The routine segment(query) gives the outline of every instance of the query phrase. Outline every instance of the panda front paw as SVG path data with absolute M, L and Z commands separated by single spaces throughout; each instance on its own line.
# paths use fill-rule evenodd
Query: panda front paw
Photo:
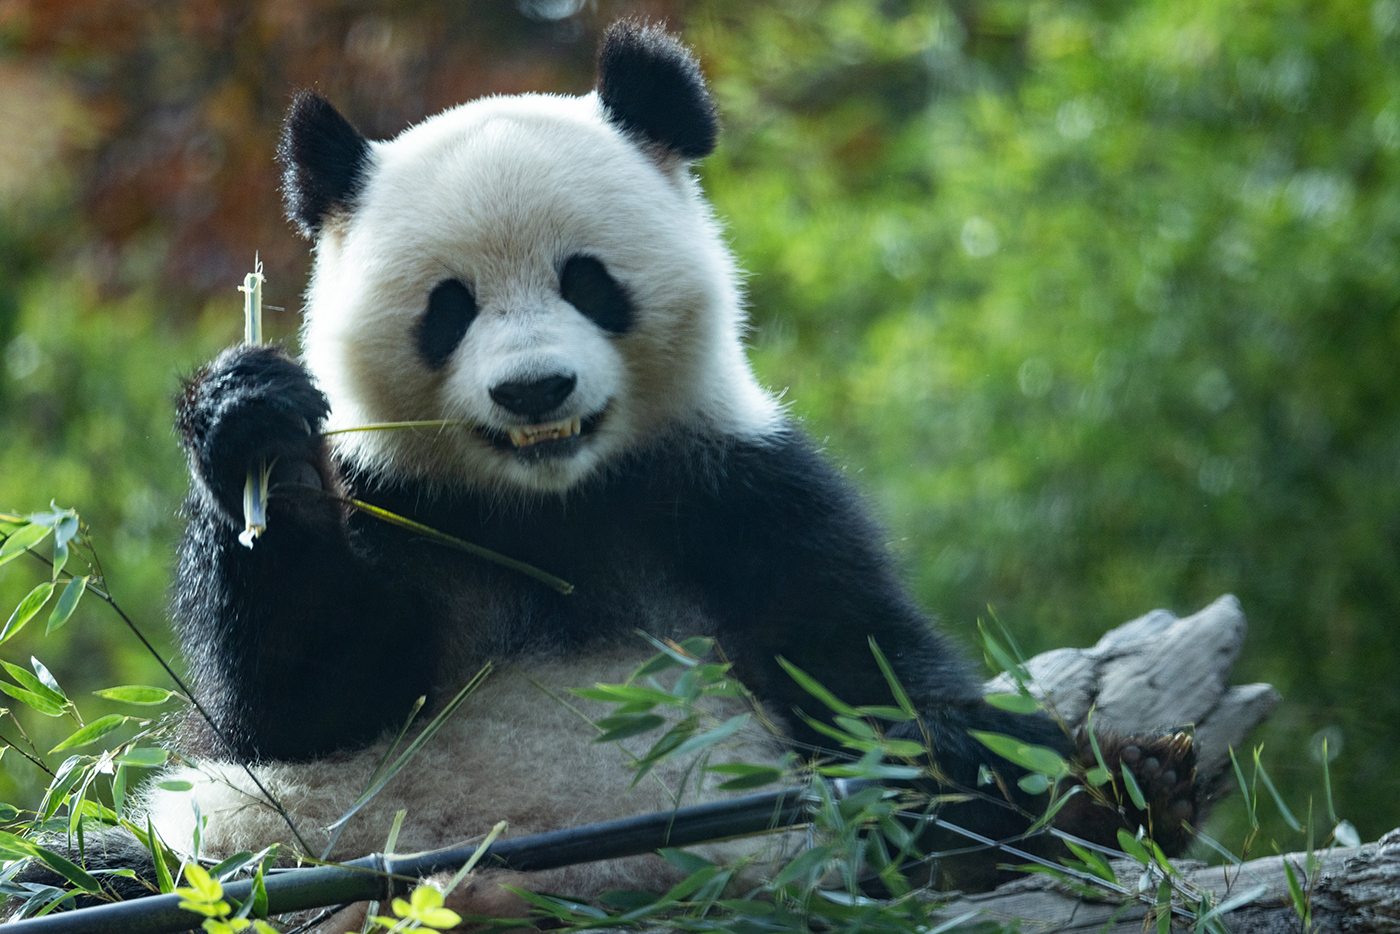
M 1097 795 L 1081 794 L 1061 811 L 1055 822 L 1060 829 L 1090 841 L 1116 847 L 1119 829 L 1134 833 L 1142 826 L 1167 856 L 1179 856 L 1191 842 L 1201 806 L 1196 785 L 1196 753 L 1190 735 L 1182 732 L 1122 735 L 1096 734 L 1099 749 L 1112 780 L 1098 789 L 1106 800 L 1096 800 Z M 1080 759 L 1088 769 L 1098 764 L 1087 735 L 1079 737 Z M 1123 776 L 1125 771 L 1132 776 L 1146 808 L 1139 807 Z
M 247 474 L 265 463 L 273 466 L 273 482 L 323 486 L 327 483 L 325 444 L 319 432 L 329 412 L 328 400 L 315 386 L 306 370 L 277 346 L 239 346 L 227 350 L 187 381 L 178 405 L 177 426 L 197 480 L 204 485 L 231 523 L 241 527 L 243 494 Z

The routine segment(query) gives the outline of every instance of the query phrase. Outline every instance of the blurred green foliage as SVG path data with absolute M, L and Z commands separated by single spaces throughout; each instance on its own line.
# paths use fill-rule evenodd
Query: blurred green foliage
M 1400 639 L 1400 315 L 1400 3 L 1395 0 L 1084 0 L 791 0 L 764 4 L 700 0 L 666 10 L 701 54 L 721 104 L 727 135 L 700 172 L 750 276 L 755 363 L 887 520 L 922 601 L 968 639 L 989 604 L 1029 650 L 1092 643 L 1104 629 L 1161 605 L 1186 615 L 1227 591 L 1239 595 L 1252 627 L 1236 678 L 1272 681 L 1286 697 L 1265 734 L 1270 771 L 1297 811 L 1321 785 L 1313 740 L 1327 729 L 1337 807 L 1369 840 L 1400 822 Z M 163 600 L 185 471 L 168 425 L 177 378 L 240 334 L 237 278 L 212 295 L 168 283 L 172 221 L 125 231 L 93 211 L 81 171 L 116 157 L 99 142 L 82 143 L 66 201 L 8 196 L 0 240 L 0 509 L 75 506 L 91 525 L 115 593 L 151 634 L 163 634 Z M 98 603 L 89 600 L 49 645 L 27 630 L 6 655 L 39 653 L 73 694 L 81 684 L 164 683 Z M 517 36 L 476 67 L 489 77 L 522 48 L 568 47 L 571 62 L 624 3 L 578 13 L 579 29 Z M 289 88 L 258 87 L 251 115 L 271 179 L 268 127 Z M 62 75 L 67 61 L 36 41 L 11 30 L 9 54 Z M 11 608 L 42 573 L 13 563 L 0 574 L 0 607 Z M 420 119 L 426 91 L 375 103 L 378 123 Z M 247 255 L 276 208 L 271 181 L 257 188 Z M 477 87 L 438 79 L 461 61 L 419 62 L 423 88 Z M 1 797 L 38 780 L 7 757 Z M 349 44 L 363 22 L 344 12 L 325 41 Z M 284 271 L 267 300 L 294 309 L 297 284 Z M 385 4 L 374 15 L 399 25 L 424 12 Z M 1242 818 L 1226 806 L 1217 832 L 1233 845 Z M 192 190 L 229 183 L 216 170 Z M 238 74 L 255 75 L 244 41 Z M 290 271 L 301 257 L 265 257 Z M 292 332 L 291 313 L 269 326 Z

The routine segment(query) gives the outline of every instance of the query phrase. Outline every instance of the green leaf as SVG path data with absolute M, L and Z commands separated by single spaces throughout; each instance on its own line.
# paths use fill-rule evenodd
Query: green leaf
M 969 734 L 1001 757 L 1031 771 L 1046 775 L 1052 778 L 1059 778 L 1069 774 L 1069 766 L 1059 754 L 1046 747 L 1025 743 L 1015 738 L 1001 734 L 983 731 L 969 730 Z
M 909 759 L 916 759 L 921 758 L 929 754 L 929 750 L 921 743 L 912 740 L 881 738 L 879 742 L 880 748 L 888 755 Z
M 989 626 L 980 619 L 978 623 L 981 639 L 988 654 L 1000 669 L 1010 674 L 1015 681 L 1020 682 L 1028 680 L 1027 674 L 1023 666 L 1000 642 L 991 632 Z
M 72 509 L 59 511 L 56 521 L 53 525 L 57 542 L 65 546 L 77 535 L 80 525 L 77 513 Z
M 44 683 L 42 679 L 35 674 L 20 666 L 0 660 L 0 664 L 26 690 L 42 697 L 51 703 L 61 708 L 67 701 L 66 696 Z
M 0 644 L 6 642 L 20 631 L 39 611 L 48 600 L 54 589 L 54 584 L 49 580 L 36 586 L 20 603 L 10 617 L 3 630 L 0 630 Z
M 747 773 L 720 783 L 717 788 L 726 791 L 734 791 L 751 789 L 766 786 L 780 781 L 783 777 L 784 773 L 780 768 L 752 766 L 753 771 Z
M 119 763 L 112 780 L 112 788 L 113 810 L 119 817 L 125 809 L 125 803 L 128 775 L 127 765 Z
M 717 868 L 715 863 L 695 853 L 680 848 L 661 848 L 656 851 L 666 862 L 688 875 L 710 868 Z
M 21 527 L 7 537 L 0 546 L 0 565 L 3 565 L 43 541 L 52 532 L 49 527 L 37 524 L 28 524 Z
M 47 716 L 54 717 L 62 716 L 63 711 L 62 707 L 43 696 L 5 682 L 0 682 L 0 691 L 26 704 L 38 712 Z
M 170 871 L 169 862 L 172 858 L 155 831 L 149 815 L 145 842 L 152 854 L 156 871 L 158 888 L 162 894 L 169 894 L 173 892 L 175 887 Z
M 859 718 L 859 712 L 853 707 L 838 699 L 827 689 L 815 679 L 788 661 L 782 655 L 775 658 L 779 664 L 806 692 L 819 700 L 828 707 L 837 713 L 849 717 Z
M 819 845 L 811 848 L 802 853 L 781 870 L 773 879 L 772 883 L 775 887 L 785 885 L 814 874 L 820 873 L 826 861 L 830 856 L 832 848 L 828 845 Z
M 1117 884 L 1118 880 L 1109 863 L 1098 853 L 1066 839 L 1065 844 L 1078 858 L 1086 869 L 1093 874 L 1112 884 Z
M 108 699 L 130 704 L 148 706 L 162 704 L 175 695 L 173 691 L 142 685 L 126 685 L 94 691 L 94 694 Z
M 855 708 L 861 716 L 900 722 L 906 722 L 914 718 L 899 708 L 880 705 L 863 705 Z
M 1269 888 L 1267 884 L 1259 884 L 1245 891 L 1238 893 L 1222 902 L 1199 919 L 1198 928 L 1208 924 L 1214 919 L 1251 903 L 1268 894 Z
M 648 732 L 667 723 L 663 717 L 652 714 L 626 714 L 603 718 L 595 723 L 605 731 L 593 741 L 596 742 L 610 742 Z
M 94 894 L 101 894 L 102 890 L 98 881 L 80 867 L 62 856 L 43 847 L 35 846 L 36 855 L 71 883 L 84 891 Z
M 1254 829 L 1259 827 L 1256 810 L 1256 797 L 1253 793 L 1250 785 L 1245 780 L 1242 769 L 1238 761 L 1233 747 L 1230 747 L 1230 756 L 1232 765 L 1237 781 L 1237 785 L 1244 801 L 1249 822 Z
M 1019 787 L 1029 794 L 1038 795 L 1047 791 L 1050 785 L 1049 779 L 1043 774 L 1039 773 L 1032 773 L 1021 776 L 1018 782 Z
M 100 718 L 75 732 L 50 750 L 50 754 L 91 744 L 121 726 L 132 718 L 122 715 L 111 714 Z
M 68 702 L 67 696 L 45 665 L 32 655 L 30 659 L 32 669 L 41 682 L 63 699 L 65 703 Z
M 1026 694 L 994 693 L 985 696 L 985 700 L 991 707 L 1018 714 L 1030 714 L 1034 713 L 1042 708 L 1041 703 L 1031 696 Z
M 672 903 L 686 899 L 704 886 L 720 873 L 720 867 L 712 865 L 696 871 L 664 893 L 658 901 L 665 903 Z
M 893 696 L 905 719 L 917 719 L 918 713 L 892 668 L 888 660 L 881 650 L 873 637 L 869 637 L 868 643 L 872 653 Z
M 1147 806 L 1143 792 L 1126 762 L 1120 762 L 1120 769 L 1124 786 L 1131 800 L 1139 810 L 1146 810 Z
M 65 543 L 55 541 L 53 549 L 53 555 L 51 573 L 51 578 L 56 582 L 63 570 L 69 557 L 69 546 Z
M 226 881 L 240 871 L 257 862 L 258 857 L 250 851 L 240 851 L 225 859 L 208 870 L 210 877 L 221 882 Z
M 1270 777 L 1260 761 L 1260 754 L 1257 748 L 1254 755 L 1256 774 L 1264 783 L 1279 810 L 1281 815 L 1290 828 L 1296 832 L 1301 830 L 1301 826 L 1297 819 L 1283 801 L 1281 796 L 1275 787 Z
M 876 740 L 876 734 L 873 728 L 862 719 L 846 716 L 838 715 L 833 718 L 837 726 L 854 736 L 866 740 Z
M 1085 781 L 1090 785 L 1094 787 L 1100 787 L 1112 780 L 1112 775 L 1107 769 L 1096 766 L 1085 772 Z
M 674 705 L 678 702 L 676 697 L 669 692 L 638 685 L 620 685 L 598 684 L 591 688 L 573 689 L 569 692 L 586 699 L 607 703 L 643 704 L 648 706 L 635 712 L 643 712 L 650 707 L 660 704 Z
M 179 792 L 184 792 L 192 790 L 194 786 L 192 782 L 185 780 L 169 780 L 156 783 L 158 787 L 166 791 Z
M 168 753 L 165 749 L 150 747 L 137 747 L 113 758 L 116 763 L 144 768 L 153 768 L 164 764 L 168 758 Z
M 269 909 L 268 895 L 265 883 L 267 864 L 271 861 L 266 859 L 260 862 L 254 878 L 252 896 L 248 901 L 252 913 L 260 917 L 266 917 Z
M 673 757 L 685 756 L 714 745 L 726 739 L 744 727 L 750 719 L 750 715 L 746 713 L 731 718 L 713 729 L 691 737 L 684 742 L 672 753 Z
M 46 634 L 55 631 L 67 622 L 73 613 L 89 582 L 89 577 L 85 576 L 74 578 L 67 583 L 50 615 L 47 625 Z
M 1147 850 L 1135 836 L 1124 829 L 1117 830 L 1117 837 L 1121 851 L 1144 865 L 1150 865 L 1153 861 L 1152 857 Z

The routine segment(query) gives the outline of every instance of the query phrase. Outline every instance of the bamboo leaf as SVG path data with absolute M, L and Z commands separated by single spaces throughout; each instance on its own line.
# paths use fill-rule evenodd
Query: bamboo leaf
M 3 630 L 0 630 L 0 645 L 15 635 L 36 615 L 52 594 L 54 585 L 50 580 L 36 586 L 20 603 L 10 617 Z
M 627 714 L 603 718 L 595 723 L 605 731 L 594 739 L 595 743 L 611 742 L 648 732 L 665 724 L 665 718 L 654 714 Z
M 93 691 L 95 695 L 116 701 L 135 705 L 150 706 L 164 703 L 175 695 L 172 691 L 154 687 L 141 685 L 126 685 Z
M 900 682 L 888 660 L 879 647 L 874 638 L 870 636 L 868 643 L 874 657 L 900 710 L 904 715 L 906 719 L 916 719 L 918 715 L 917 711 Z
M 26 704 L 38 712 L 47 716 L 54 717 L 61 716 L 63 711 L 61 705 L 55 703 L 43 696 L 5 682 L 0 682 L 0 691 Z
M 94 894 L 102 894 L 102 889 L 97 880 L 80 867 L 64 857 L 45 848 L 36 846 L 35 850 L 40 859 L 74 885 L 86 892 Z
M 1284 802 L 1260 760 L 1259 750 L 1256 748 L 1254 756 L 1256 774 L 1270 793 L 1286 823 L 1295 831 L 1301 831 L 1301 825 Z
M 1146 810 L 1147 806 L 1144 795 L 1135 777 L 1129 768 L 1127 762 L 1120 762 L 1120 770 L 1125 788 L 1134 805 L 1140 810 Z
M 66 695 L 54 677 L 37 657 L 31 656 L 30 660 L 32 669 L 41 682 L 63 699 L 64 703 L 69 701 Z
M 1124 829 L 1120 829 L 1116 832 L 1120 848 L 1123 852 L 1144 865 L 1150 865 L 1153 861 L 1152 857 L 1137 838 Z
M 115 730 L 132 718 L 122 715 L 111 714 L 103 717 L 78 730 L 50 750 L 50 754 L 65 750 L 76 748 L 93 743 L 109 733 Z
M 985 700 L 989 705 L 998 709 L 1017 714 L 1031 714 L 1041 709 L 1041 704 L 1034 697 L 1025 694 L 996 693 L 985 695 Z
M 66 585 L 49 617 L 46 629 L 46 634 L 55 631 L 67 622 L 73 613 L 89 582 L 89 576 L 84 576 L 71 579 Z
M 153 857 L 157 878 L 157 884 L 161 894 L 168 894 L 173 892 L 175 887 L 167 860 L 171 859 L 168 851 L 156 833 L 148 815 L 148 821 L 145 842 Z
M 837 713 L 849 717 L 857 718 L 861 715 L 854 707 L 841 701 L 815 679 L 781 656 L 777 656 L 776 660 L 783 669 L 807 692 Z
M 1024 743 L 1016 738 L 993 732 L 969 730 L 968 733 L 996 754 L 1026 769 L 1054 778 L 1066 776 L 1070 771 L 1068 765 L 1060 755 L 1047 747 Z
M 1259 884 L 1245 891 L 1236 894 L 1222 902 L 1199 919 L 1198 928 L 1207 925 L 1216 918 L 1223 916 L 1239 908 L 1252 903 L 1268 893 L 1269 887 L 1264 884 Z
M 681 744 L 671 755 L 675 757 L 685 756 L 719 743 L 736 733 L 748 723 L 750 715 L 746 713 L 731 718 L 713 729 L 691 737 Z
M 818 845 L 807 850 L 794 859 L 775 876 L 772 883 L 775 887 L 785 885 L 819 872 L 830 855 L 832 848 L 828 845 Z
M 721 790 L 732 791 L 751 789 L 773 784 L 781 780 L 784 774 L 782 770 L 774 767 L 752 766 L 739 763 L 708 767 L 710 771 L 721 772 L 731 765 L 745 769 L 741 772 L 728 772 L 728 774 L 736 774 L 736 777 L 723 782 L 717 787 Z
M 77 534 L 80 528 L 79 518 L 74 510 L 60 510 L 53 527 L 57 543 L 67 546 Z
M 0 546 L 0 566 L 6 563 L 43 541 L 52 531 L 48 526 L 30 523 L 21 527 L 9 535 Z
M 1038 773 L 1031 773 L 1022 776 L 1018 780 L 1018 784 L 1021 789 L 1032 795 L 1038 795 L 1043 793 L 1049 789 L 1049 780 L 1044 774 Z
M 0 664 L 26 690 L 42 697 L 61 708 L 67 701 L 66 696 L 47 685 L 35 674 L 20 666 L 0 660 Z
M 114 758 L 114 761 L 120 764 L 144 768 L 153 768 L 164 764 L 168 758 L 168 752 L 164 749 L 152 747 L 140 747 L 132 749 Z

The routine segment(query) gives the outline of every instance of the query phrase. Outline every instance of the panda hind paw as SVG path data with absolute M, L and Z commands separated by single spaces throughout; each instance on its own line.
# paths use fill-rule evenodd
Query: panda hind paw
M 1096 733 L 1100 753 L 1112 779 L 1099 789 L 1107 801 L 1096 801 L 1089 795 L 1079 795 L 1080 801 L 1068 806 L 1056 822 L 1061 829 L 1094 842 L 1116 846 L 1119 829 L 1134 833 L 1141 826 L 1168 857 L 1180 855 L 1191 843 L 1201 807 L 1196 780 L 1196 753 L 1190 733 L 1172 732 L 1121 735 Z M 1090 769 L 1099 764 L 1086 734 L 1079 737 L 1080 760 Z M 1146 808 L 1139 807 L 1123 776 L 1125 771 L 1132 776 Z

